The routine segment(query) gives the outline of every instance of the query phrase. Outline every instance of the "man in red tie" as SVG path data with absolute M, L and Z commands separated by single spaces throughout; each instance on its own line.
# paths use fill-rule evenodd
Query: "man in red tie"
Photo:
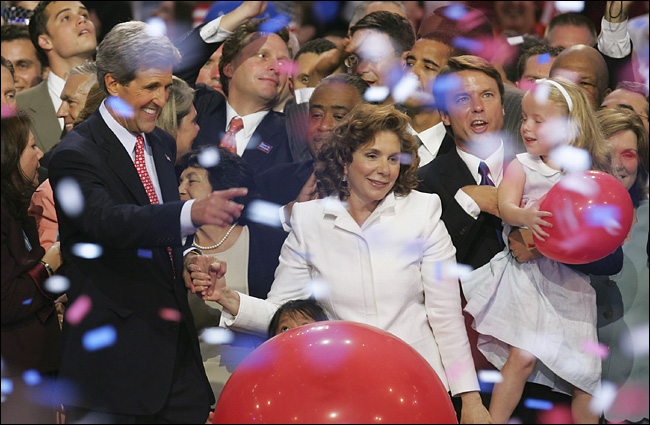
M 223 52 L 219 67 L 222 88 L 226 97 L 202 84 L 196 86 L 195 103 L 200 130 L 193 144 L 194 149 L 204 145 L 219 145 L 242 156 L 256 175 L 275 165 L 293 162 L 289 145 L 284 114 L 273 111 L 286 84 L 291 70 L 291 51 L 289 47 L 289 30 L 277 20 L 252 19 L 265 12 L 266 2 L 244 2 L 240 7 L 229 13 L 197 28 L 183 37 L 177 45 L 183 56 L 183 61 L 173 73 L 188 82 L 194 82 L 201 67 L 222 44 Z
M 213 193 L 204 200 L 181 202 L 174 171 L 176 148 L 174 138 L 154 125 L 167 100 L 172 80 L 172 68 L 180 59 L 180 54 L 166 37 L 153 35 L 145 23 L 133 21 L 117 25 L 105 38 L 97 51 L 98 82 L 108 97 L 91 117 L 68 134 L 52 154 L 49 171 L 56 202 L 62 249 L 69 286 L 70 310 L 86 308 L 84 316 L 64 321 L 63 336 L 64 346 L 59 378 L 66 384 L 61 393 L 69 422 L 204 423 L 214 399 L 203 368 L 196 332 L 187 300 L 187 291 L 181 279 L 183 240 L 203 224 L 228 225 L 239 217 L 242 207 L 231 200 L 245 194 L 247 189 L 233 189 Z M 76 194 L 81 203 L 76 210 L 68 208 L 67 198 Z M 82 249 L 90 244 L 98 253 L 92 254 Z

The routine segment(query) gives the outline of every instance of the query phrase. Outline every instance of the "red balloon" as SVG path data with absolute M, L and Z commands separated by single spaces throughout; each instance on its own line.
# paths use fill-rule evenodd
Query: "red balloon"
M 633 209 L 631 198 L 627 190 L 615 177 L 603 172 L 591 170 L 569 175 L 563 178 L 549 190 L 539 207 L 541 211 L 551 212 L 554 216 L 544 219 L 554 225 L 550 229 L 544 228 L 549 235 L 545 241 L 535 240 L 536 247 L 544 256 L 566 264 L 582 264 L 599 260 L 610 254 L 623 243 L 632 225 Z
M 368 325 L 344 321 L 328 321 L 305 325 L 283 333 L 267 341 L 255 350 L 237 367 L 224 387 L 216 406 L 213 423 L 457 423 L 455 412 L 449 396 L 442 383 L 427 361 L 408 344 L 389 333 Z

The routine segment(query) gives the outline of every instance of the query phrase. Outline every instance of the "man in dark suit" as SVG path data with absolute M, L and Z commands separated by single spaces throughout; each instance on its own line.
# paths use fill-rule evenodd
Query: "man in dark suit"
M 311 158 L 309 160 L 278 165 L 257 176 L 256 183 L 262 199 L 281 205 L 285 205 L 294 201 L 302 202 L 317 197 L 316 188 L 316 179 L 314 175 L 314 163 L 324 139 L 334 128 L 338 122 L 358 104 L 364 102 L 363 95 L 368 86 L 361 78 L 346 74 L 333 74 L 322 80 L 311 96 L 309 102 L 309 114 L 307 132 L 307 140 L 302 142 L 307 146 Z
M 284 114 L 272 110 L 287 83 L 291 55 L 289 47 L 289 31 L 287 27 L 276 29 L 274 21 L 250 19 L 263 13 L 265 9 L 263 2 L 244 2 L 241 6 L 226 15 L 199 27 L 175 43 L 183 55 L 183 62 L 173 73 L 189 83 L 194 82 L 200 68 L 212 54 L 223 42 L 223 51 L 219 66 L 222 87 L 228 99 L 202 84 L 196 86 L 195 103 L 200 130 L 193 144 L 194 149 L 204 145 L 219 145 L 227 131 L 233 132 L 233 120 L 243 120 L 243 128 L 234 134 L 236 141 L 236 152 L 246 160 L 256 175 L 277 164 L 293 162 L 288 140 Z
M 152 36 L 145 23 L 132 21 L 117 26 L 103 39 L 97 54 L 98 83 L 109 97 L 87 121 L 74 128 L 55 149 L 50 161 L 50 177 L 55 195 L 63 255 L 70 286 L 68 292 L 70 306 L 63 330 L 63 352 L 59 377 L 64 386 L 61 392 L 68 421 L 155 423 L 204 423 L 214 399 L 202 365 L 196 333 L 181 275 L 183 270 L 181 249 L 184 239 L 203 224 L 226 225 L 239 217 L 242 207 L 229 199 L 246 194 L 245 188 L 214 192 L 204 200 L 180 202 L 174 168 L 176 145 L 171 136 L 154 125 L 166 101 L 172 81 L 172 68 L 180 59 L 180 54 L 166 37 Z M 67 196 L 79 193 L 82 203 L 77 210 L 68 208 Z M 94 254 L 86 250 L 87 244 L 100 251 Z M 77 189 L 66 191 L 64 182 Z
M 504 124 L 504 108 L 503 104 L 504 86 L 501 76 L 497 69 L 484 59 L 474 56 L 460 56 L 450 58 L 447 66 L 441 70 L 434 83 L 433 90 L 435 101 L 448 132 L 453 135 L 456 147 L 420 169 L 419 176 L 421 180 L 417 190 L 440 195 L 442 203 L 442 217 L 456 249 L 456 262 L 476 268 L 488 263 L 492 257 L 503 249 L 497 198 L 497 188 L 501 181 L 506 167 L 513 155 L 507 143 L 501 139 L 501 130 Z M 524 262 L 538 254 L 536 250 L 531 250 L 523 241 L 532 239 L 528 230 L 517 229 L 508 236 L 510 250 L 517 250 L 519 261 Z M 467 331 L 477 369 L 495 369 L 476 348 L 478 335 L 471 326 L 472 317 L 465 313 Z M 547 399 L 559 402 L 567 402 L 568 398 L 563 395 L 555 395 L 546 387 L 534 384 L 526 384 L 522 401 L 529 397 Z M 527 408 L 521 401 L 514 414 L 525 422 L 533 422 L 536 412 Z M 481 393 L 485 401 L 490 398 L 489 393 Z
M 457 56 L 449 59 L 447 66 L 443 68 L 434 83 L 434 97 L 444 124 L 454 137 L 456 148 L 440 156 L 420 170 L 421 183 L 418 188 L 422 192 L 435 193 L 441 197 L 443 210 L 442 218 L 451 236 L 457 251 L 457 262 L 477 268 L 488 262 L 502 247 L 497 231 L 498 211 L 496 189 L 502 178 L 507 159 L 507 147 L 497 134 L 503 127 L 504 112 L 503 105 L 504 86 L 499 72 L 487 60 L 474 56 Z M 493 185 L 481 185 L 479 165 L 483 161 L 489 168 L 488 175 Z

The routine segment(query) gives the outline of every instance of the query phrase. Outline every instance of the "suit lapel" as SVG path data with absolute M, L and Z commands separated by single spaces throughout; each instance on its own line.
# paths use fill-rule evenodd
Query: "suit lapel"
M 106 124 L 98 110 L 88 119 L 98 121 L 92 123 L 89 127 L 95 139 L 100 147 L 106 150 L 107 154 L 107 164 L 118 178 L 122 181 L 126 188 L 133 196 L 141 206 L 150 204 L 149 199 L 131 158 L 119 140 Z
M 153 132 L 146 135 L 148 140 L 152 148 L 154 162 L 156 167 L 156 171 L 163 200 L 163 202 L 170 202 L 179 200 L 178 184 L 176 178 L 173 165 L 173 155 L 164 145 L 161 139 L 159 139 Z
M 42 151 L 46 152 L 50 150 L 56 142 L 52 143 L 53 140 L 58 140 L 62 131 L 57 118 L 55 109 L 50 99 L 46 80 L 35 88 L 29 107 L 32 116 L 39 117 L 32 126 L 37 144 Z
M 283 128 L 283 123 L 278 123 L 275 111 L 270 111 L 260 123 L 250 140 L 246 150 L 242 156 L 252 167 L 254 171 L 258 170 L 268 161 L 275 156 L 273 150 L 277 148 L 276 144 L 277 136 Z M 263 142 L 266 146 L 259 147 Z M 268 152 L 262 149 L 268 149 Z

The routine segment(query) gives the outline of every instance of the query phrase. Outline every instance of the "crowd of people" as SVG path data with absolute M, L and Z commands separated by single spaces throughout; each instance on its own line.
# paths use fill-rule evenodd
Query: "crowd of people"
M 66 1 L 2 2 L 2 423 L 207 423 L 232 372 L 264 340 L 298 326 L 325 320 L 357 321 L 390 332 L 414 348 L 436 372 L 452 400 L 460 423 L 543 423 L 550 409 L 576 423 L 649 423 L 648 348 L 648 2 L 595 2 L 600 10 L 558 11 L 554 2 L 259 2 L 160 2 L 151 19 L 142 16 L 142 2 L 116 2 L 114 18 L 97 2 Z M 606 257 L 589 264 L 567 264 L 545 257 L 534 244 L 547 238 L 552 214 L 539 208 L 542 197 L 567 174 L 594 169 L 615 176 L 629 193 L 635 217 L 627 238 Z M 498 379 L 481 379 L 483 370 L 499 370 Z

